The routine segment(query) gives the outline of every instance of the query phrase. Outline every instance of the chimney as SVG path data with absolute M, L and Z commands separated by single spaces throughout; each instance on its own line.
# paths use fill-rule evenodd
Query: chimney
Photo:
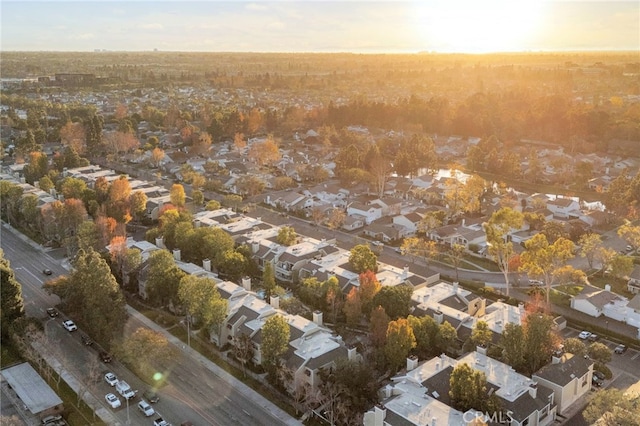
M 387 398 L 391 397 L 393 388 L 390 384 L 388 384 L 384 387 L 383 391 L 384 397 Z
M 177 261 L 181 261 L 181 250 L 179 249 L 174 249 L 173 252 L 173 256 L 176 262 Z
M 251 243 L 252 253 L 255 254 L 259 250 L 260 244 L 257 242 L 253 242 Z
M 531 398 L 535 399 L 537 396 L 537 382 L 532 382 L 528 390 L 531 397 Z
M 320 326 L 324 325 L 323 324 L 323 312 L 318 310 L 317 310 L 313 312 L 313 322 Z
M 375 420 L 374 425 L 377 426 L 384 426 L 385 422 L 384 422 L 386 415 L 386 410 L 383 406 L 377 405 L 376 405 L 374 410 L 375 414 Z
M 406 362 L 406 366 L 407 372 L 411 371 L 417 368 L 418 364 L 418 358 L 414 355 L 410 355 L 412 356 L 407 357 Z
M 457 294 L 458 293 L 459 283 L 460 282 L 453 282 L 453 290 L 454 294 Z
M 604 289 L 606 290 L 604 291 L 609 291 L 610 293 L 611 289 L 611 285 L 610 284 L 606 284 Z
M 209 272 L 211 272 L 211 260 L 209 259 L 203 259 L 203 269 L 204 269 Z
M 356 361 L 357 353 L 357 348 L 355 347 L 349 347 L 347 350 L 348 360 L 351 361 Z
M 437 323 L 438 324 L 442 324 L 443 322 L 444 317 L 442 312 L 438 310 L 439 311 L 434 312 L 433 317 L 434 315 L 434 318 Z
M 322 325 L 322 311 L 313 311 L 313 322 L 314 322 L 319 325 Z
M 158 248 L 163 249 L 165 248 L 164 244 L 164 240 L 163 237 L 157 237 L 155 240 L 155 244 Z
M 480 345 L 476 346 L 476 352 L 481 354 L 483 355 L 487 355 L 487 348 L 483 346 L 478 346 Z
M 270 298 L 270 305 L 275 309 L 279 309 L 279 296 L 273 295 Z
M 245 290 L 250 291 L 251 291 L 251 278 L 249 277 L 243 277 L 241 281 L 242 286 Z
M 406 280 L 408 277 L 409 267 L 407 266 L 406 265 L 403 269 L 403 271 L 401 277 L 402 280 Z
M 432 417 L 431 421 L 431 425 L 429 426 L 437 426 L 437 419 L 436 417 Z

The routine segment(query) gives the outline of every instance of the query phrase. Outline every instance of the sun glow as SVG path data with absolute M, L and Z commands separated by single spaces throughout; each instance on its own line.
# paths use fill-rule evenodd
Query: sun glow
M 416 4 L 417 31 L 421 35 L 426 46 L 431 46 L 427 49 L 442 52 L 486 53 L 528 50 L 529 41 L 536 31 L 542 30 L 539 26 L 543 4 L 542 0 L 445 0 L 443 1 L 432 1 Z

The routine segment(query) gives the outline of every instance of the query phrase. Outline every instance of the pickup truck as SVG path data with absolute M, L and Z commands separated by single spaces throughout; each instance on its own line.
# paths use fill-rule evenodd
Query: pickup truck
M 129 384 L 122 380 L 117 382 L 115 386 L 117 391 L 120 395 L 128 400 L 134 397 L 135 397 L 136 392 L 133 391 L 129 385 Z

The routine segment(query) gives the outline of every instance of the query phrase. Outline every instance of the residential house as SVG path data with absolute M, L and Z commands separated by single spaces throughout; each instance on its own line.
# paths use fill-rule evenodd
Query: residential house
M 403 237 L 412 236 L 416 234 L 418 230 L 418 223 L 422 220 L 423 216 L 415 212 L 399 215 L 393 217 L 393 224 L 401 226 L 404 228 Z
M 547 202 L 547 208 L 552 212 L 554 216 L 560 218 L 567 219 L 571 217 L 580 217 L 580 206 L 578 202 L 570 198 L 557 198 Z
M 353 202 L 347 206 L 347 216 L 356 216 L 364 219 L 366 225 L 370 224 L 374 221 L 382 217 L 382 206 L 378 205 L 370 205 L 364 204 L 360 202 Z
M 300 211 L 311 208 L 313 205 L 313 198 L 296 191 L 292 191 L 274 199 L 268 194 L 265 200 L 265 203 L 280 209 L 291 212 Z
M 640 265 L 635 265 L 633 270 L 630 275 L 627 284 L 627 288 L 631 293 L 636 294 L 640 294 Z
M 456 360 L 444 354 L 419 364 L 416 358 L 407 358 L 407 372 L 391 378 L 391 383 L 382 390 L 384 397 L 377 408 L 365 414 L 364 421 L 365 425 L 388 425 L 392 426 L 421 425 L 463 425 L 497 423 L 505 423 L 515 425 L 541 426 L 553 424 L 555 420 L 557 407 L 555 403 L 553 391 L 514 371 L 512 367 L 478 352 L 472 352 Z M 450 385 L 450 376 L 454 368 L 463 363 L 484 374 L 487 380 L 487 396 L 496 395 L 507 414 L 503 419 L 490 419 L 488 413 L 481 413 L 475 410 L 470 410 L 464 413 L 451 408 Z
M 354 214 L 346 217 L 343 223 L 341 228 L 347 231 L 353 231 L 364 227 L 366 222 L 366 218 L 362 216 Z
M 459 244 L 465 246 L 468 250 L 471 245 L 482 247 L 486 245 L 486 235 L 484 230 L 477 230 L 458 225 L 446 225 L 430 230 L 427 235 L 430 239 L 440 243 L 452 246 L 455 244 Z
M 551 363 L 546 365 L 532 375 L 532 380 L 543 386 L 552 390 L 554 395 L 554 400 L 557 404 L 557 413 L 562 414 L 577 401 L 589 392 L 591 388 L 594 362 L 587 358 L 580 356 L 575 356 L 569 353 L 565 353 L 560 356 L 554 356 Z
M 607 285 L 604 290 L 598 288 L 587 286 L 578 294 L 571 298 L 570 307 L 593 317 L 599 317 L 605 312 L 605 308 L 610 308 L 607 306 L 615 302 L 623 302 L 627 299 L 610 291 L 610 287 Z
M 253 357 L 252 361 L 259 366 L 262 362 L 261 346 L 262 342 L 262 327 L 267 320 L 275 315 L 282 315 L 288 323 L 290 333 L 289 348 L 283 357 L 284 364 L 292 371 L 294 379 L 290 385 L 292 391 L 301 385 L 308 385 L 313 389 L 317 387 L 320 382 L 320 371 L 331 366 L 340 358 L 347 358 L 353 360 L 360 359 L 355 349 L 347 348 L 342 341 L 341 337 L 335 335 L 328 329 L 324 327 L 322 312 L 313 312 L 313 322 L 299 315 L 291 315 L 279 310 L 279 298 L 275 295 L 268 304 L 258 298 L 246 287 L 241 287 L 229 282 L 217 284 L 221 295 L 229 300 L 229 309 L 227 317 L 222 325 L 219 340 L 214 335 L 211 339 L 219 345 L 229 343 L 233 345 L 237 337 L 244 334 L 250 337 L 254 347 Z
M 386 243 L 396 241 L 409 235 L 408 230 L 404 226 L 390 223 L 380 223 L 376 222 L 366 227 L 363 232 L 366 235 L 376 240 L 381 241 Z

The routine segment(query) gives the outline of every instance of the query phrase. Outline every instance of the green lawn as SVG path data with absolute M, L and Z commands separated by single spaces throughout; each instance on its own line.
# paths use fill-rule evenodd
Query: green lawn
M 584 286 L 578 285 L 561 285 L 554 288 L 559 292 L 560 292 L 568 294 L 572 296 L 576 296 L 578 294 L 583 290 Z
M 570 306 L 570 300 L 571 296 L 569 294 L 560 292 L 555 290 L 556 289 L 551 289 L 550 295 L 550 299 L 551 303 L 552 303 L 563 306 Z

